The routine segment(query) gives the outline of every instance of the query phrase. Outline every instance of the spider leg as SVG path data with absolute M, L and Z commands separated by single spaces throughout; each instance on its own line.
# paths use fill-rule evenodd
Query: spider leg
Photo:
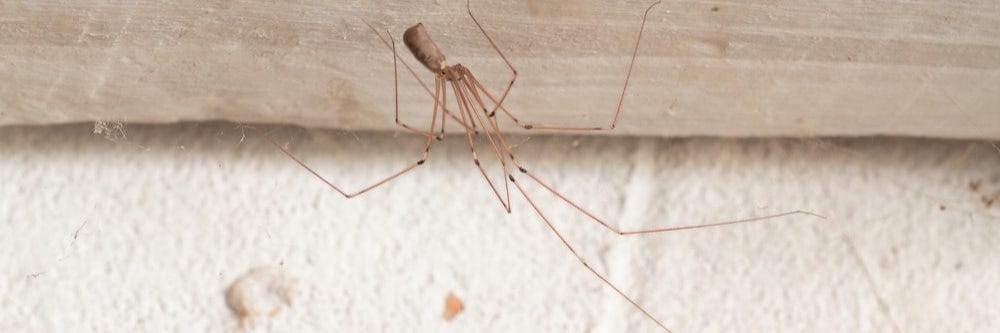
M 498 127 L 492 118 L 486 115 L 486 107 L 473 85 L 466 80 L 467 76 L 463 76 L 462 82 L 457 84 L 462 92 L 464 100 L 467 106 L 466 111 L 477 120 L 472 123 L 478 122 L 483 129 L 487 139 L 497 159 L 501 164 L 504 174 L 503 178 L 504 182 L 508 214 L 510 211 L 510 190 L 509 185 L 506 180 L 510 174 L 510 170 L 504 154 L 501 151 L 498 142 L 503 142 L 501 133 Z M 485 114 L 481 115 L 477 112 L 471 112 L 477 105 Z M 469 70 L 465 69 L 462 75 L 468 75 Z
M 384 184 L 424 164 L 428 157 L 430 149 L 434 141 L 434 135 L 424 135 L 426 138 L 426 144 L 421 159 L 398 171 L 372 184 L 354 192 L 349 192 L 345 191 L 321 175 L 265 133 L 263 136 L 273 145 L 313 175 L 322 181 L 334 190 L 348 198 L 352 198 Z M 431 120 L 430 129 L 426 133 L 433 133 L 437 117 L 438 108 L 443 106 L 437 103 L 439 94 L 441 94 L 441 85 L 436 84 L 435 95 L 435 101 Z M 394 74 L 398 79 L 398 71 L 395 70 L 396 57 L 394 39 L 392 45 L 394 57 Z M 398 84 L 394 87 L 396 94 L 396 102 L 395 104 L 397 115 L 399 106 L 398 99 Z M 436 78 L 436 82 L 440 82 L 440 78 Z
M 623 230 L 608 223 L 566 196 L 547 183 L 543 181 L 533 173 L 522 165 L 516 158 L 509 147 L 504 143 L 503 145 L 506 149 L 512 162 L 517 168 L 522 173 L 563 201 L 606 229 L 619 235 L 632 235 L 657 233 L 714 227 L 729 225 L 762 221 L 792 215 L 808 215 L 824 219 L 827 217 L 811 212 L 802 210 L 787 211 L 775 214 L 745 218 L 741 219 L 697 224 L 693 224 L 674 227 L 663 227 L 633 230 Z
M 411 126 L 400 121 L 399 114 L 398 78 L 398 70 L 397 59 L 399 58 L 395 47 L 394 41 L 387 30 L 386 34 L 392 42 L 394 78 L 394 92 L 395 120 L 395 124 L 413 132 L 424 136 L 428 138 L 434 137 L 435 122 L 437 118 L 438 104 L 438 96 L 440 91 L 439 82 L 441 78 L 440 76 L 435 76 L 435 86 L 433 116 L 432 114 L 430 129 L 426 132 Z M 442 119 L 442 132 L 443 130 L 443 117 Z
M 666 332 L 672 332 L 665 325 L 631 297 L 624 292 L 587 262 L 587 260 L 580 255 L 573 246 L 558 230 L 543 213 L 518 182 L 516 182 L 514 176 L 509 176 L 510 180 L 545 224 L 581 264 L 594 275 L 646 316 L 653 321 Z
M 510 118 L 518 126 L 528 130 L 535 129 L 540 129 L 558 131 L 598 131 L 611 130 L 616 127 L 622 111 L 622 106 L 636 58 L 645 24 L 649 13 L 653 7 L 660 3 L 660 0 L 648 6 L 644 13 L 630 62 L 627 71 L 624 84 L 621 91 L 614 116 L 609 124 L 597 127 L 552 125 L 550 124 L 534 124 L 522 121 L 506 108 L 502 104 L 515 80 L 511 80 L 507 88 L 499 99 L 496 98 L 485 89 L 480 82 L 473 77 L 471 81 L 482 90 L 487 97 L 493 102 L 495 106 L 492 115 L 498 108 Z M 487 34 L 483 30 L 483 33 L 500 55 L 514 73 L 516 79 L 516 72 Z M 476 21 L 474 15 L 472 20 Z M 482 32 L 482 26 L 479 27 Z M 480 24 L 476 22 L 477 26 Z
M 475 149 L 475 144 L 473 139 L 474 131 L 466 128 L 466 135 L 474 162 L 477 167 L 506 211 L 511 212 L 509 196 L 509 186 L 507 189 L 507 200 L 505 201 L 481 164 Z M 467 114 L 469 122 L 475 124 L 476 120 L 472 117 L 480 117 L 480 123 L 482 120 L 477 112 L 471 112 L 472 104 L 463 88 L 459 83 L 451 82 L 457 101 L 462 119 L 465 120 Z M 482 124 L 487 138 L 498 157 L 503 168 L 505 177 L 509 177 L 509 170 L 505 161 L 499 151 L 499 149 L 491 134 L 499 132 L 493 132 L 491 127 Z
M 509 151 L 505 140 L 496 120 L 492 117 L 492 113 L 488 113 L 486 105 L 479 93 L 476 85 L 472 84 L 470 80 L 471 76 L 471 72 L 466 69 L 464 72 L 463 82 L 468 93 L 483 111 L 484 117 L 480 117 L 476 112 L 476 117 L 484 128 L 487 129 L 487 136 L 489 137 L 490 133 L 496 137 L 499 144 L 505 151 Z M 510 190 L 507 181 L 510 175 L 509 166 L 506 160 L 506 155 L 502 153 L 494 141 L 490 140 L 492 146 L 497 158 L 503 166 L 506 192 L 508 204 L 512 204 L 510 200 Z M 469 95 L 465 98 L 469 99 Z
M 487 114 L 491 117 L 495 116 L 496 111 L 507 97 L 515 82 L 518 75 L 517 71 L 501 51 L 473 14 L 471 7 L 470 0 L 467 0 L 467 10 L 470 17 L 484 36 L 501 58 L 511 72 L 511 78 L 498 101 L 495 102 L 495 107 Z M 514 118 L 508 111 L 507 114 Z M 516 123 L 518 121 L 514 119 Z
M 435 93 L 430 90 L 427 85 L 408 64 L 405 60 L 398 56 L 395 51 L 393 51 L 394 55 L 394 61 L 398 60 L 411 74 L 418 82 L 428 95 L 434 97 Z M 379 38 L 386 47 L 394 50 L 394 46 L 388 41 L 370 24 L 366 21 L 362 20 Z M 441 103 L 443 112 L 464 127 L 468 129 L 469 125 L 462 121 L 444 106 L 445 103 Z
M 611 232 L 621 235 L 628 235 L 645 234 L 666 232 L 713 227 L 762 221 L 792 215 L 808 215 L 824 219 L 827 217 L 811 212 L 802 210 L 787 211 L 775 214 L 745 218 L 741 219 L 679 226 L 675 227 L 665 227 L 631 230 L 623 230 L 608 223 L 566 196 L 547 183 L 542 180 L 518 161 L 512 150 L 502 136 L 498 136 L 500 143 L 515 167 L 522 173 L 563 201 L 590 218 L 592 220 Z M 496 123 L 490 118 L 490 123 L 497 129 Z M 475 85 L 475 80 L 473 77 L 470 81 Z M 476 93 L 475 98 L 481 98 Z

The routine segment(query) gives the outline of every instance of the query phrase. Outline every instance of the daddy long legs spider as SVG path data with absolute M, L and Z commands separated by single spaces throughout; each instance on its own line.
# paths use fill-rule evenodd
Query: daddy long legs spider
M 541 129 L 552 131 L 607 131 L 615 128 L 622 112 L 622 107 L 638 52 L 648 14 L 660 1 L 655 2 L 645 9 L 614 115 L 610 122 L 602 126 L 565 126 L 527 122 L 520 119 L 503 104 L 519 74 L 476 18 L 467 0 L 467 9 L 469 16 L 511 73 L 511 77 L 501 94 L 491 94 L 469 69 L 459 64 L 449 65 L 443 53 L 432 40 L 425 27 L 419 23 L 406 30 L 403 36 L 404 43 L 418 61 L 434 74 L 434 90 L 429 89 L 410 66 L 398 56 L 395 41 L 390 34 L 388 41 L 370 25 L 369 26 L 392 51 L 395 99 L 395 123 L 408 131 L 425 138 L 424 148 L 420 159 L 378 181 L 354 191 L 346 191 L 324 177 L 280 144 L 265 135 L 272 144 L 329 187 L 347 198 L 358 196 L 398 178 L 424 164 L 435 141 L 444 139 L 446 119 L 451 118 L 464 132 L 474 163 L 505 211 L 511 212 L 511 185 L 525 200 L 540 219 L 574 257 L 592 274 L 665 331 L 670 332 L 665 324 L 588 262 L 556 227 L 523 187 L 521 180 L 529 180 L 605 229 L 620 236 L 658 233 L 720 226 L 752 222 L 799 214 L 823 217 L 810 212 L 799 210 L 735 220 L 683 226 L 628 230 L 620 229 L 594 214 L 544 181 L 518 160 L 510 143 L 506 140 L 499 127 L 497 115 L 505 116 L 518 126 L 526 130 Z M 399 61 L 411 72 L 433 99 L 433 106 L 429 125 L 426 130 L 404 123 L 399 119 L 398 68 Z M 476 148 L 476 139 L 485 139 L 488 143 L 488 149 L 496 159 L 503 172 L 503 187 L 491 180 L 480 160 Z M 449 87 L 456 109 L 449 110 Z

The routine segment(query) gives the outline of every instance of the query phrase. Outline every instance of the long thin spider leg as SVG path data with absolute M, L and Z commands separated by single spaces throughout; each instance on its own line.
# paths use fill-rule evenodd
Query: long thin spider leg
M 616 109 L 615 115 L 608 129 L 613 129 L 615 128 L 620 116 L 624 99 L 629 83 L 629 82 L 637 56 L 642 35 L 647 19 L 649 13 L 653 7 L 660 3 L 659 0 L 649 6 L 644 13 L 634 47 L 632 56 L 630 60 L 626 76 Z
M 499 130 L 491 120 L 487 123 L 479 113 L 473 111 L 477 105 L 485 112 L 486 107 L 482 102 L 472 85 L 463 77 L 462 82 L 454 83 L 462 97 L 462 101 L 466 104 L 466 110 L 474 120 L 472 122 L 474 126 L 477 124 L 482 127 L 491 146 L 503 166 L 507 165 L 503 155 L 492 136 L 499 136 Z M 469 73 L 466 69 L 464 73 Z M 486 119 L 489 120 L 488 116 Z
M 471 107 L 462 97 L 466 97 L 462 92 L 462 90 L 453 82 L 451 82 L 452 88 L 456 96 L 456 103 L 459 105 L 461 118 L 464 122 L 466 120 L 466 116 L 468 117 L 467 121 L 471 125 L 471 129 L 467 128 L 467 130 L 471 130 L 473 136 L 477 138 L 479 137 L 480 132 L 479 132 L 477 123 L 471 112 Z
M 619 288 L 593 267 L 584 259 L 550 221 L 535 203 L 527 194 L 520 184 L 516 182 L 513 176 L 510 176 L 510 180 L 546 225 L 559 239 L 563 244 L 578 260 L 583 266 L 641 312 L 647 317 L 653 321 L 666 332 L 672 332 L 665 325 L 631 297 L 626 294 Z
M 285 148 L 268 136 L 264 136 L 268 141 L 297 163 L 302 167 L 333 189 L 347 198 L 352 198 L 384 184 L 410 171 L 423 164 L 426 160 L 431 146 L 434 141 L 432 138 L 428 138 L 425 150 L 420 160 L 397 172 L 375 183 L 354 192 L 346 192 L 325 178 L 298 158 Z
M 497 135 L 501 146 L 503 147 L 511 161 L 517 168 L 520 172 L 526 175 L 538 184 L 571 206 L 608 230 L 620 235 L 626 235 L 645 234 L 704 228 L 761 221 L 771 219 L 798 214 L 815 216 L 819 218 L 826 219 L 823 215 L 801 210 L 790 211 L 769 215 L 746 218 L 742 219 L 672 227 L 667 227 L 633 230 L 623 230 L 610 224 L 556 190 L 554 187 L 543 181 L 532 172 L 527 169 L 517 159 L 509 145 L 505 140 L 502 135 Z M 488 118 L 493 127 L 498 128 L 493 120 Z M 479 98 L 478 93 L 475 97 Z
M 495 50 L 512 73 L 510 80 L 503 92 L 499 100 L 489 114 L 490 117 L 494 116 L 497 109 L 504 101 L 508 95 L 514 84 L 518 75 L 517 71 L 497 46 L 496 44 L 475 17 L 471 9 L 471 0 L 467 0 L 467 10 L 470 17 L 484 36 Z
M 447 118 L 446 116 L 447 112 L 441 112 L 441 124 L 440 133 L 438 137 L 439 140 L 443 140 L 445 133 L 445 123 Z M 443 77 L 439 76 L 435 76 L 435 89 L 445 90 L 444 87 Z M 446 99 L 442 98 L 442 105 L 446 104 Z
M 789 211 L 771 215 L 759 216 L 741 219 L 706 223 L 671 227 L 665 227 L 634 230 L 623 230 L 610 224 L 567 197 L 542 180 L 522 165 L 508 147 L 507 151 L 512 161 L 519 170 L 541 186 L 571 206 L 608 230 L 620 235 L 630 235 L 658 233 L 685 230 L 705 228 L 762 221 L 792 215 L 809 215 L 823 219 L 827 218 L 815 213 L 802 210 Z
M 506 211 L 510 213 L 510 207 L 509 202 L 504 201 L 495 185 L 489 177 L 485 170 L 482 166 L 475 149 L 475 144 L 473 138 L 473 131 L 466 127 L 465 132 L 467 137 L 470 150 L 473 157 L 474 163 L 479 170 L 486 181 Z M 472 116 L 467 102 L 463 100 L 463 96 L 456 82 L 451 82 L 456 98 L 457 105 L 459 106 L 460 112 L 464 121 L 467 113 L 472 118 Z M 470 117 L 469 122 L 474 122 Z
M 785 216 L 798 214 L 809 215 L 825 219 L 825 217 L 808 211 L 798 210 L 763 216 L 754 217 L 742 219 L 674 227 L 657 228 L 633 230 L 628 230 L 624 231 L 608 223 L 580 205 L 567 197 L 545 182 L 540 179 L 521 164 L 513 153 L 513 151 L 499 132 L 498 126 L 492 118 L 487 118 L 493 128 L 496 132 L 501 145 L 507 153 L 511 161 L 521 172 L 568 204 L 587 216 L 608 230 L 621 235 L 627 235 L 657 233 L 722 226 L 736 224 L 761 221 Z M 470 89 L 480 105 L 484 104 L 474 87 L 470 87 Z
M 609 124 L 597 127 L 569 126 L 542 124 L 535 124 L 524 122 L 519 119 L 505 107 L 502 105 L 503 99 L 506 95 L 507 91 L 504 92 L 504 96 L 499 100 L 487 91 L 478 80 L 473 77 L 472 82 L 479 87 L 496 106 L 494 109 L 498 108 L 502 111 L 519 126 L 525 129 L 541 129 L 557 131 L 601 131 L 614 129 L 617 125 L 622 109 L 624 99 L 630 80 L 631 75 L 637 56 L 641 39 L 647 19 L 648 15 L 652 8 L 661 2 L 657 1 L 649 6 L 643 14 L 642 21 L 628 68 L 625 79 L 614 116 Z
M 473 99 L 484 112 L 486 108 L 474 87 L 463 77 L 460 83 L 455 83 L 462 95 L 462 99 L 466 104 L 466 110 L 470 112 L 470 117 L 475 117 L 474 125 L 477 121 L 481 126 L 490 145 L 502 167 L 504 173 L 503 177 L 507 204 L 506 208 L 510 213 L 510 190 L 509 185 L 506 181 L 510 175 L 510 171 L 505 156 L 500 150 L 494 136 L 498 138 L 501 136 L 499 129 L 492 120 L 492 118 L 485 115 L 480 115 L 479 112 L 472 112 L 474 107 L 473 103 Z M 465 69 L 465 73 L 469 72 Z
M 433 97 L 434 93 L 430 90 L 426 84 L 407 62 L 396 54 L 394 59 L 398 59 L 418 82 L 428 95 Z M 369 23 L 362 19 L 362 22 L 366 24 L 379 38 L 383 44 L 388 48 L 393 48 L 387 40 Z M 466 123 L 462 121 L 444 106 L 442 106 L 443 112 L 456 121 L 464 127 L 468 128 L 469 127 Z
M 398 55 L 394 46 L 394 40 L 391 49 L 393 56 L 394 88 L 395 86 L 394 97 L 394 102 L 395 106 L 394 115 L 395 125 L 399 126 L 416 134 L 426 137 L 434 137 L 433 130 L 435 126 L 434 122 L 432 122 L 430 131 L 424 131 L 414 127 L 401 121 L 399 115 L 398 77 L 398 68 L 397 61 Z M 381 39 L 381 34 L 378 34 L 370 24 L 369 26 Z M 391 40 L 391 35 L 387 30 L 386 34 Z
M 441 104 L 443 110 L 447 104 L 447 83 L 444 77 L 440 75 L 435 76 L 436 85 L 436 89 L 440 89 L 441 93 Z M 444 122 L 446 112 L 442 112 L 442 121 L 441 132 L 439 137 L 443 138 L 445 133 Z M 467 132 L 469 128 L 464 121 L 459 121 L 462 125 Z M 461 118 L 464 119 L 464 113 Z M 462 120 L 460 119 L 456 118 L 456 120 Z
M 398 67 L 397 63 L 398 55 L 396 51 L 395 45 L 390 33 L 386 30 L 386 34 L 392 41 L 394 80 L 394 96 L 395 118 L 395 123 L 399 126 L 419 134 L 423 135 L 428 138 L 434 138 L 434 133 L 435 123 L 437 119 L 438 103 L 438 97 L 440 90 L 437 86 L 435 87 L 433 113 L 431 117 L 431 122 L 429 130 L 427 132 L 414 128 L 407 124 L 401 122 L 399 118 L 398 72 Z M 438 80 L 436 76 L 435 81 L 436 85 Z M 444 137 L 438 137 L 439 140 Z M 442 124 L 442 131 L 443 129 L 443 122 Z
M 431 132 L 433 137 L 439 140 L 443 140 L 444 127 L 444 123 L 446 118 L 444 112 L 441 112 L 442 115 L 441 120 L 441 131 L 442 135 L 434 137 L 433 135 L 435 123 L 438 113 L 438 108 L 443 106 L 438 103 L 441 89 L 441 83 L 442 78 L 436 75 L 435 80 L 435 94 L 433 110 L 431 118 L 432 119 L 430 128 L 428 132 Z
M 352 198 L 384 184 L 410 171 L 423 164 L 427 160 L 430 149 L 434 141 L 433 135 L 426 137 L 426 143 L 421 159 L 408 166 L 373 184 L 354 192 L 347 192 L 331 182 L 314 170 L 284 147 L 278 143 L 265 133 L 263 136 L 273 145 L 286 155 L 296 162 L 302 167 L 333 189 L 347 198 Z M 433 132 L 438 108 L 437 100 L 435 97 L 435 104 L 429 132 Z M 393 53 L 395 56 L 395 44 L 390 35 L 392 42 Z M 395 89 L 398 96 L 398 84 Z M 398 97 L 397 98 L 397 111 L 398 109 Z M 396 58 L 394 55 L 394 65 Z M 434 95 L 437 95 L 437 90 Z
M 477 103 L 482 109 L 485 115 L 487 113 L 485 104 L 482 98 L 478 92 L 477 86 L 468 80 L 471 78 L 471 72 L 466 69 L 463 74 L 463 82 L 470 93 Z M 490 115 L 486 115 L 485 119 L 489 124 L 483 124 L 483 127 L 491 129 L 502 147 L 509 153 L 510 149 L 500 130 L 496 120 Z M 498 159 L 502 162 L 503 166 L 505 179 L 508 179 L 510 175 L 508 164 L 506 162 L 506 157 L 500 151 L 495 151 Z M 505 187 L 507 191 L 508 199 L 508 203 L 512 205 L 509 195 L 509 184 L 505 182 Z
M 899 333 L 901 330 L 894 317 L 888 303 L 882 295 L 872 274 L 850 236 L 845 232 L 841 230 L 841 240 L 846 244 L 851 255 L 859 265 L 866 278 L 866 280 L 872 293 L 876 300 L 880 310 L 892 326 L 894 333 Z

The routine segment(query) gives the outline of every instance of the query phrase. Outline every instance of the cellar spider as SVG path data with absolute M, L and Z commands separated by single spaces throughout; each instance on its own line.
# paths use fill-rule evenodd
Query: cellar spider
M 404 43 L 414 56 L 435 75 L 433 92 L 397 54 L 395 39 L 387 32 L 388 42 L 370 24 L 368 25 L 393 52 L 395 104 L 395 124 L 426 139 L 423 152 L 419 160 L 400 170 L 370 185 L 353 192 L 345 191 L 321 175 L 277 142 L 265 135 L 270 142 L 302 167 L 331 188 L 347 198 L 355 197 L 387 183 L 424 164 L 435 141 L 443 140 L 446 120 L 451 117 L 463 129 L 475 164 L 504 209 L 511 213 L 510 194 L 510 184 L 525 199 L 545 225 L 586 269 L 666 332 L 671 331 L 645 308 L 624 292 L 591 265 L 561 233 L 524 189 L 518 179 L 527 179 L 542 187 L 607 230 L 619 235 L 649 234 L 720 226 L 752 222 L 797 214 L 810 215 L 825 218 L 810 212 L 799 210 L 764 216 L 694 225 L 633 230 L 622 230 L 608 223 L 561 193 L 525 167 L 516 157 L 511 146 L 500 131 L 496 117 L 498 109 L 518 126 L 526 130 L 539 129 L 554 131 L 607 131 L 615 128 L 622 112 L 622 106 L 648 14 L 660 1 L 651 4 L 644 12 L 615 113 L 611 121 L 603 126 L 564 126 L 523 122 L 503 105 L 518 76 L 517 71 L 475 17 L 467 0 L 467 12 L 474 23 L 511 72 L 511 77 L 499 98 L 487 90 L 470 70 L 460 64 L 448 65 L 444 55 L 430 37 L 423 25 L 419 23 L 406 30 L 403 36 Z M 398 83 L 398 61 L 404 65 L 434 99 L 430 125 L 426 131 L 400 121 L 399 116 Z M 474 141 L 484 135 L 503 172 L 503 191 L 489 178 L 478 157 Z M 457 112 L 450 111 L 447 107 L 449 85 L 454 96 Z M 513 170 L 526 178 L 515 177 Z

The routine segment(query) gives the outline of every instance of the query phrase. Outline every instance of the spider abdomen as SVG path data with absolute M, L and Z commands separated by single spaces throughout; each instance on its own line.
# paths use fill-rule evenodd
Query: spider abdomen
M 430 37 L 421 22 L 405 30 L 403 36 L 403 40 L 405 44 L 416 58 L 427 68 L 436 74 L 440 73 L 447 67 L 446 59 L 444 55 Z

